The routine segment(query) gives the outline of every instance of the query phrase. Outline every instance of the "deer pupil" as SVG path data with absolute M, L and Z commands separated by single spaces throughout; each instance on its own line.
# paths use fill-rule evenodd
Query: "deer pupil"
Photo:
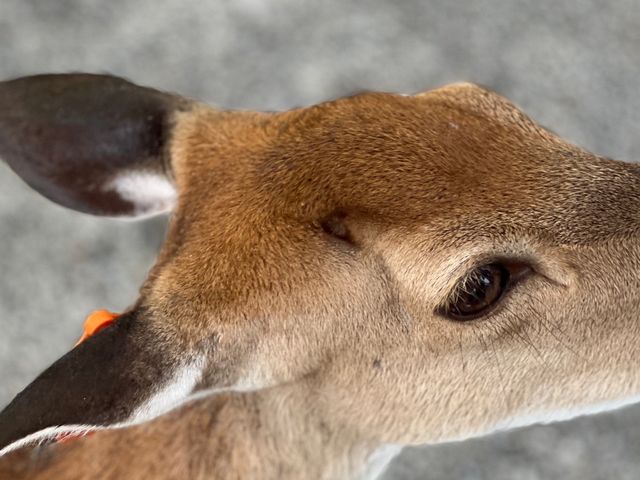
M 455 300 L 449 308 L 449 313 L 453 316 L 462 319 L 479 314 L 492 305 L 499 299 L 506 285 L 508 277 L 508 273 L 506 269 L 497 263 L 476 268 L 467 278 L 463 280 L 459 286 L 460 292 L 455 296 Z

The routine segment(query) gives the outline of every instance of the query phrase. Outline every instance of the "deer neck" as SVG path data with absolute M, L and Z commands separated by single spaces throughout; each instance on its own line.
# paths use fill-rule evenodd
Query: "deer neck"
M 369 480 L 377 478 L 395 455 L 399 453 L 401 447 L 373 440 L 366 440 L 344 426 L 334 424 L 322 414 L 323 409 L 301 389 L 289 386 L 256 392 L 249 392 L 211 399 L 213 414 L 216 418 L 206 461 L 209 465 L 204 470 L 214 478 L 233 478 L 300 479 L 304 478 Z

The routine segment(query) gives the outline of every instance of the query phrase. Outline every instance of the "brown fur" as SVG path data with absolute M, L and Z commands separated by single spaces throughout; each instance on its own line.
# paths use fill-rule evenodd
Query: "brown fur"
M 199 389 L 231 389 L 199 400 L 145 424 L 99 432 L 75 442 L 16 452 L 0 459 L 0 478 L 48 479 L 115 478 L 359 478 L 369 456 L 381 445 L 438 442 L 484 434 L 493 430 L 548 419 L 551 412 L 585 411 L 602 402 L 623 401 L 640 393 L 640 327 L 636 316 L 640 302 L 640 172 L 637 166 L 600 158 L 565 142 L 533 122 L 503 98 L 472 85 L 457 84 L 412 97 L 371 93 L 284 113 L 221 112 L 202 106 L 177 114 L 170 155 L 179 198 L 159 260 L 142 289 L 139 305 L 151 312 L 145 320 L 157 339 L 188 355 L 203 355 L 207 365 Z M 458 324 L 435 313 L 462 274 L 481 259 L 512 257 L 530 263 L 536 272 L 517 286 L 489 317 Z

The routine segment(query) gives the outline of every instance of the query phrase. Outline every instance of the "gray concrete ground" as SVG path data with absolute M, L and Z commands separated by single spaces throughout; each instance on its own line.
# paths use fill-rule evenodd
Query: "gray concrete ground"
M 75 71 L 112 72 L 146 84 L 177 91 L 230 108 L 285 109 L 367 89 L 412 92 L 463 79 L 479 82 L 508 96 L 543 124 L 576 143 L 604 155 L 624 159 L 640 159 L 640 3 L 636 0 L 599 1 L 431 0 L 349 2 L 342 0 L 304 2 L 292 0 L 166 1 L 84 0 L 0 0 L 0 79 L 44 71 Z M 161 241 L 164 225 L 163 218 L 135 224 L 91 218 L 54 206 L 27 189 L 4 165 L 0 165 L 0 405 L 4 404 L 37 373 L 70 347 L 78 334 L 84 314 L 97 306 L 120 310 L 132 301 Z M 640 407 L 622 411 L 550 426 L 540 426 L 462 443 L 407 450 L 391 467 L 385 478 L 404 479 L 524 480 L 545 479 L 640 479 Z

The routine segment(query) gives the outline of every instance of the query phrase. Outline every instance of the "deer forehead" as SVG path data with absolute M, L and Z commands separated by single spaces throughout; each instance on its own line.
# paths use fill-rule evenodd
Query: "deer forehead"
M 415 98 L 388 94 L 365 94 L 279 114 L 221 113 L 204 108 L 197 112 L 179 113 L 172 143 L 174 171 L 179 191 L 190 211 L 212 211 L 210 203 L 247 205 L 254 209 L 262 202 L 276 212 L 318 215 L 342 206 L 398 215 L 408 208 L 412 213 L 439 210 L 445 202 L 457 202 L 471 190 L 475 193 L 488 187 L 512 194 L 514 185 L 526 183 L 551 166 L 548 156 L 557 156 L 558 147 L 571 148 L 537 126 L 504 99 L 476 87 L 464 85 L 433 91 Z M 484 191 L 485 201 L 492 201 L 491 191 Z M 523 195 L 528 191 L 520 189 L 518 194 Z
M 471 239 L 492 229 L 497 236 L 506 226 L 541 232 L 553 230 L 558 237 L 579 241 L 581 232 L 592 237 L 600 226 L 618 222 L 607 212 L 606 221 L 589 214 L 566 226 L 558 225 L 558 218 L 578 218 L 585 207 L 585 200 L 601 194 L 594 186 L 593 178 L 610 181 L 616 168 L 563 141 L 535 124 L 505 99 L 474 86 L 462 83 L 411 97 L 376 93 L 360 95 L 280 114 L 240 112 L 222 113 L 206 108 L 177 115 L 171 148 L 174 174 L 180 197 L 169 242 L 204 253 L 196 255 L 201 261 L 209 254 L 235 253 L 235 266 L 240 265 L 237 248 L 249 241 L 267 260 L 304 252 L 305 258 L 320 255 L 327 244 L 310 244 L 309 228 L 334 214 L 342 214 L 353 229 L 367 233 L 366 223 L 385 228 L 431 226 L 428 233 L 433 241 L 448 242 L 464 236 Z M 256 245 L 256 234 L 263 234 L 262 241 Z

